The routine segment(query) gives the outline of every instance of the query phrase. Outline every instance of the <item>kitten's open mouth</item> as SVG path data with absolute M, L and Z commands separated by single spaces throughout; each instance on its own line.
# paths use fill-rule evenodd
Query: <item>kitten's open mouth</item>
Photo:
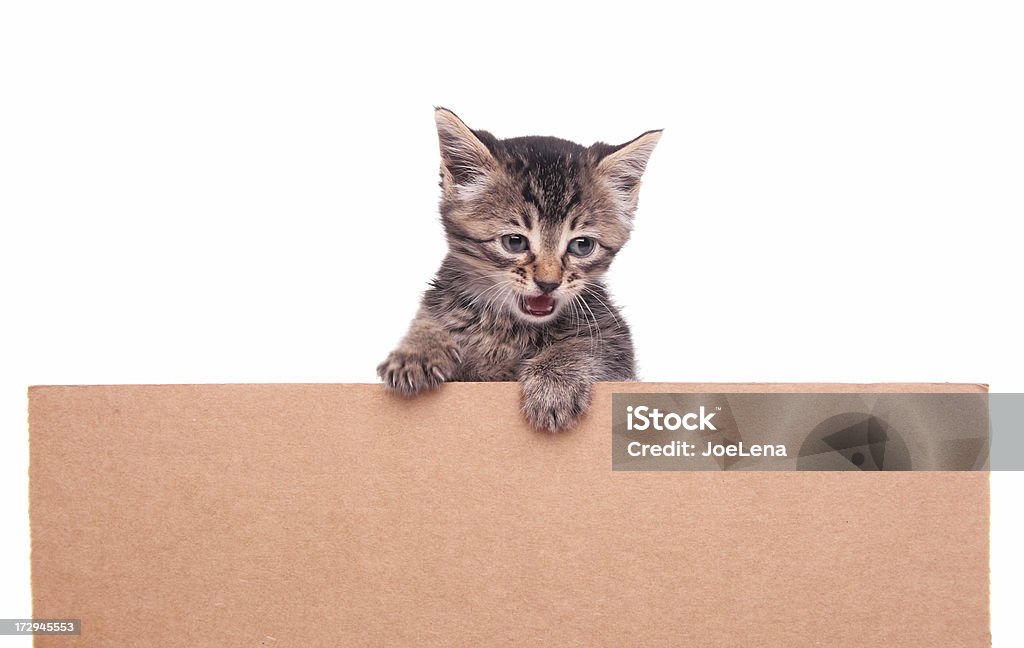
M 540 317 L 549 315 L 554 311 L 556 303 L 555 298 L 550 295 L 542 295 L 533 297 L 525 297 L 520 300 L 520 308 L 526 313 L 533 316 Z

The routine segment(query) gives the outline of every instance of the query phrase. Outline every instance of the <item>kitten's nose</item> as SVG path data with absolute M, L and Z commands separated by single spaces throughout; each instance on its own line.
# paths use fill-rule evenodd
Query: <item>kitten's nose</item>
M 535 284 L 540 288 L 543 293 L 547 294 L 552 292 L 560 286 L 560 282 L 554 282 L 542 281 L 535 278 Z

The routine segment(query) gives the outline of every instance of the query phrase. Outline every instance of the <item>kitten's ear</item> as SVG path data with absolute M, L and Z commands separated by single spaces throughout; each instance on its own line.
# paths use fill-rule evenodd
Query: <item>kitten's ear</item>
M 635 208 L 642 174 L 644 173 L 649 158 L 662 134 L 661 129 L 646 132 L 634 139 L 617 147 L 608 147 L 597 165 L 597 172 L 605 177 L 611 187 L 626 198 L 630 206 Z
M 438 132 L 441 154 L 441 171 L 443 191 L 447 194 L 455 191 L 456 187 L 470 185 L 479 182 L 496 169 L 497 163 L 490 151 L 477 135 L 458 117 L 447 108 L 437 107 L 434 112 Z

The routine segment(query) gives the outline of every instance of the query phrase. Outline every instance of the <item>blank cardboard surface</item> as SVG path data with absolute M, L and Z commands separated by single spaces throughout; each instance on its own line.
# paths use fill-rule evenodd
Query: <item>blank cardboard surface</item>
M 989 476 L 987 472 L 797 473 L 612 472 L 611 397 L 612 392 L 869 391 L 985 391 L 977 385 L 872 385 L 600 384 L 585 422 L 572 432 L 556 435 L 534 432 L 520 419 L 518 385 L 461 383 L 409 400 L 389 396 L 377 385 L 243 385 L 36 387 L 30 390 L 30 499 L 34 617 L 82 619 L 80 637 L 36 637 L 36 646 L 784 646 L 989 646 L 988 599 Z

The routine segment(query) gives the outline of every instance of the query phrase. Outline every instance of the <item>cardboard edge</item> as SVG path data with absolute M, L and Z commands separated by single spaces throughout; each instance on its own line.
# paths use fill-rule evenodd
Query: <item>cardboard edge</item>
M 765 388 L 765 391 L 802 389 L 812 387 L 821 393 L 874 392 L 890 390 L 903 393 L 911 388 L 918 392 L 947 391 L 988 392 L 991 386 L 987 383 L 957 382 L 794 382 L 706 382 L 638 381 L 618 381 L 614 382 L 599 382 L 598 385 L 670 385 L 674 388 L 713 391 L 719 392 L 735 388 Z M 231 382 L 199 382 L 195 383 L 112 383 L 40 384 L 27 386 L 28 397 L 55 388 L 61 389 L 107 387 L 178 387 L 182 386 L 211 387 L 232 387 L 257 385 L 267 387 L 285 386 L 290 387 L 321 386 L 383 386 L 378 382 L 265 382 L 261 383 Z M 460 382 L 445 383 L 451 385 L 488 385 L 499 384 L 516 385 L 515 381 L 477 382 Z

